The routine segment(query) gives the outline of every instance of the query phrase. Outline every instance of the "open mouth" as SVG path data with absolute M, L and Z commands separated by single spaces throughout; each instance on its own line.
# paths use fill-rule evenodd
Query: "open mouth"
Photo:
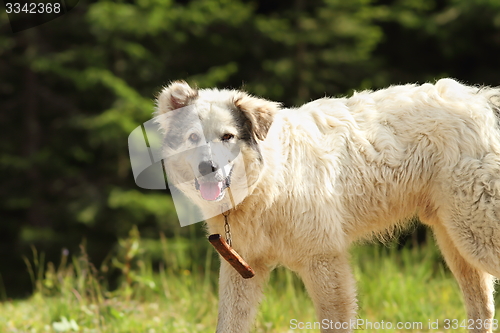
M 200 179 L 201 180 L 195 179 L 195 188 L 200 191 L 202 198 L 208 201 L 216 201 L 222 199 L 224 195 L 224 190 L 230 187 L 230 179 L 232 172 L 232 168 L 228 175 L 223 180 L 219 181 L 208 181 Z

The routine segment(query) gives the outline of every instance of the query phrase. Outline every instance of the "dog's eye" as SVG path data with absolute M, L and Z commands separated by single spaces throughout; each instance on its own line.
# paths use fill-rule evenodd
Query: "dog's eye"
M 195 134 L 197 133 L 192 133 L 188 138 L 190 141 L 195 143 L 199 141 L 200 139 L 199 135 Z
M 234 135 L 232 134 L 224 134 L 221 138 L 221 140 L 226 142 L 232 139 L 233 137 L 234 139 Z

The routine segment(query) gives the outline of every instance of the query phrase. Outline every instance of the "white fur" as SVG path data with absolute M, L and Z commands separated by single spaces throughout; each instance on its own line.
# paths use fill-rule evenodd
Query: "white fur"
M 229 215 L 234 247 L 257 272 L 254 278 L 245 281 L 223 260 L 221 264 L 219 320 L 217 333 L 249 332 L 267 275 L 277 265 L 281 264 L 297 272 L 302 278 L 315 305 L 319 318 L 342 322 L 355 319 L 356 303 L 354 281 L 348 263 L 348 247 L 355 241 L 373 236 L 386 237 L 415 215 L 432 228 L 445 258 L 461 287 L 469 319 L 493 319 L 493 276 L 500 277 L 500 130 L 495 112 L 499 109 L 492 102 L 500 93 L 498 89 L 468 87 L 450 79 L 443 79 L 434 84 L 395 86 L 374 92 L 364 91 L 347 98 L 316 100 L 297 109 L 282 109 L 274 115 L 271 126 L 264 140 L 258 143 L 265 163 L 258 171 L 258 181 L 248 190 L 251 194 Z M 236 91 L 199 90 L 200 96 L 194 103 L 200 106 L 215 103 L 221 107 L 231 103 Z M 224 234 L 222 217 L 218 216 L 207 221 L 208 232 Z M 254 155 L 243 149 L 244 158 L 251 160 Z M 159 112 L 167 112 L 168 107 L 160 103 Z M 492 332 L 486 329 L 475 329 L 470 332 Z

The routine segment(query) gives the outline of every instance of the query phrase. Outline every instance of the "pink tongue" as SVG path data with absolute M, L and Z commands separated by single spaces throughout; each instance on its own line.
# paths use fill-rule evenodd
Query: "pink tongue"
M 203 199 L 212 201 L 213 200 L 217 199 L 221 192 L 222 187 L 223 183 L 221 182 L 207 182 L 205 183 L 200 183 L 200 192 Z

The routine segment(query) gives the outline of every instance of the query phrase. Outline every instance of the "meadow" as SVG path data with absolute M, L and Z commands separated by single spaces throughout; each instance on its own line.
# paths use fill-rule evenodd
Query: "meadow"
M 63 249 L 60 263 L 45 262 L 43 253 L 38 253 L 34 247 L 32 257 L 24 259 L 33 284 L 33 294 L 29 299 L 17 300 L 5 299 L 5 285 L 0 291 L 0 332 L 10 333 L 75 332 L 143 332 L 148 333 L 171 332 L 214 332 L 217 318 L 217 277 L 218 257 L 207 241 L 198 237 L 168 239 L 162 236 L 158 242 L 141 238 L 136 228 L 131 230 L 128 238 L 121 239 L 118 248 L 97 268 L 89 260 L 83 243 L 79 254 L 71 256 Z M 426 244 L 400 247 L 396 243 L 385 245 L 378 244 L 358 245 L 352 249 L 352 264 L 358 284 L 359 310 L 357 332 L 465 332 L 463 326 L 466 316 L 458 286 L 444 263 L 434 243 L 429 239 Z M 254 333 L 289 332 L 319 332 L 312 304 L 299 278 L 285 268 L 278 268 L 273 272 L 256 320 Z

